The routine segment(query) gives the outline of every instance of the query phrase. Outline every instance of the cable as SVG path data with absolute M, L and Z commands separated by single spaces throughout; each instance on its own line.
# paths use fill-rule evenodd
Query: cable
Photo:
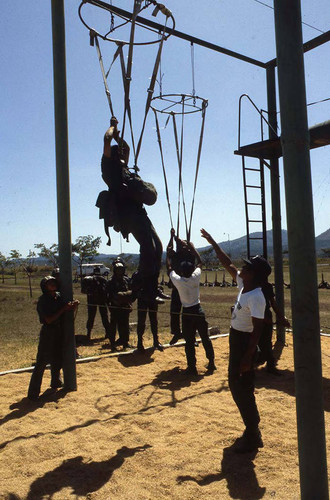
M 314 26 L 302 21 L 302 24 L 315 30 L 321 33 L 325 33 L 325 31 L 323 31 L 318 28 L 317 28 Z M 270 9 L 274 10 L 274 7 L 271 6 L 265 3 L 260 0 L 252 0 L 264 6 L 269 8 Z

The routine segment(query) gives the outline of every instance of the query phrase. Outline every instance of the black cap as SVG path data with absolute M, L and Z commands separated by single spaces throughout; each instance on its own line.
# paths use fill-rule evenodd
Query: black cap
M 271 267 L 267 260 L 263 257 L 258 255 L 255 256 L 250 259 L 243 259 L 244 262 L 254 270 L 256 274 L 259 278 L 266 279 L 271 273 Z
M 193 263 L 189 261 L 182 261 L 180 264 L 180 268 L 182 273 L 187 274 L 192 274 L 192 271 L 193 273 L 195 267 Z

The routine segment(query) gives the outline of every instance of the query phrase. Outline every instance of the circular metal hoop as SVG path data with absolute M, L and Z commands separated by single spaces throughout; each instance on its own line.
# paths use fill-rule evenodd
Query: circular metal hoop
M 131 44 L 129 40 L 126 41 L 110 37 L 111 33 L 127 24 L 129 24 L 132 20 L 124 10 L 110 5 L 96 3 L 92 0 L 82 0 L 78 10 L 78 14 L 81 21 L 88 30 L 93 32 L 102 39 L 106 41 L 114 42 L 118 44 L 126 45 Z M 103 9 L 124 20 L 124 21 L 121 25 L 114 28 L 109 32 L 103 35 L 95 30 L 96 29 L 90 27 L 84 19 L 82 15 L 82 8 L 86 3 Z M 150 3 L 141 8 L 140 13 L 151 5 L 155 6 L 155 11 L 161 11 L 166 17 L 166 22 L 170 18 L 172 22 L 172 26 L 167 34 L 163 33 L 163 37 L 166 41 L 171 35 L 175 28 L 175 20 L 170 10 L 166 8 L 163 4 L 159 4 L 156 0 L 150 0 Z M 133 42 L 134 46 L 152 45 L 161 42 L 161 37 L 154 40 L 139 42 Z M 148 27 L 136 20 L 136 25 L 153 32 L 159 34 L 159 29 Z
M 190 114 L 204 111 L 208 105 L 208 100 L 200 97 L 189 94 L 167 94 L 153 97 L 151 101 L 151 109 L 156 112 L 172 115 L 183 115 Z M 177 110 L 175 109 L 176 107 L 181 109 Z

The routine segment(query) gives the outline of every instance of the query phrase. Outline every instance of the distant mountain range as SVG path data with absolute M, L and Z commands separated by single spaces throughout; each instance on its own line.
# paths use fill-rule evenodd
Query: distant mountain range
M 241 237 L 233 240 L 220 242 L 219 245 L 234 259 L 246 256 L 247 252 L 247 247 L 246 236 Z M 315 238 L 315 244 L 318 257 L 324 255 L 322 251 L 325 248 L 330 249 L 330 228 Z M 108 254 L 100 253 L 95 259 L 95 263 L 104 263 L 105 265 L 109 265 L 113 259 L 117 257 L 117 254 Z M 204 260 L 212 260 L 215 258 L 215 254 L 210 245 L 204 247 L 198 248 Z M 126 253 L 121 255 L 126 262 L 126 263 L 134 267 L 138 264 L 139 254 L 128 254 Z M 250 240 L 251 254 L 253 255 L 262 253 L 262 244 L 261 240 Z M 270 229 L 267 233 L 267 243 L 268 255 L 270 258 L 273 254 L 273 234 Z M 282 230 L 282 246 L 284 255 L 288 252 L 288 239 L 286 230 Z M 42 265 L 46 263 L 46 259 L 38 257 L 36 260 L 36 265 Z M 261 232 L 251 233 L 251 237 L 257 238 L 261 236 Z M 163 254 L 163 261 L 165 261 L 165 251 Z M 78 265 L 73 262 L 74 269 Z
M 220 242 L 219 244 L 224 250 L 227 253 L 234 259 L 246 256 L 247 252 L 247 247 L 246 236 L 241 237 L 233 240 Z M 315 244 L 318 257 L 319 256 L 323 255 L 322 248 L 330 248 L 330 227 L 329 229 L 315 238 Z M 250 240 L 251 254 L 262 254 L 262 244 L 261 240 Z M 268 256 L 273 256 L 273 234 L 271 229 L 267 233 L 267 244 Z M 288 238 L 286 230 L 282 230 L 282 246 L 284 254 L 288 253 Z M 209 254 L 209 259 L 215 257 L 214 250 L 210 251 L 210 245 L 203 247 L 197 249 L 202 255 Z M 139 254 L 123 254 L 123 258 L 128 259 L 133 265 L 138 262 Z M 117 257 L 114 255 L 100 254 L 97 258 L 97 262 L 109 262 L 112 258 Z M 251 237 L 257 238 L 262 236 L 260 232 L 251 233 Z M 163 254 L 163 260 L 165 260 L 165 251 Z

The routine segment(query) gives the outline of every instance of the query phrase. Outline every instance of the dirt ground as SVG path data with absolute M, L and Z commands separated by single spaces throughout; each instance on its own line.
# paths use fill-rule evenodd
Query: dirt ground
M 13 500 L 17 499 L 40 500 L 49 499 L 138 500 L 159 499 L 184 500 L 207 499 L 300 499 L 295 410 L 292 337 L 288 334 L 288 346 L 284 349 L 278 366 L 284 373 L 280 377 L 268 374 L 263 368 L 258 370 L 256 380 L 256 396 L 261 418 L 261 428 L 265 446 L 257 453 L 236 455 L 230 447 L 243 430 L 243 425 L 229 391 L 227 380 L 228 338 L 224 337 L 213 340 L 218 370 L 213 375 L 205 376 L 206 362 L 202 345 L 197 350 L 199 377 L 188 379 L 182 371 L 186 366 L 183 346 L 167 348 L 164 352 L 149 350 L 144 354 L 126 354 L 77 365 L 78 391 L 65 394 L 62 390 L 49 392 L 49 371 L 44 376 L 42 397 L 38 403 L 29 402 L 25 397 L 30 377 L 30 373 L 12 374 L 0 376 L 1 391 L 0 418 L 1 425 L 0 455 L 0 499 Z M 326 424 L 328 436 L 330 431 L 330 338 L 322 337 Z

